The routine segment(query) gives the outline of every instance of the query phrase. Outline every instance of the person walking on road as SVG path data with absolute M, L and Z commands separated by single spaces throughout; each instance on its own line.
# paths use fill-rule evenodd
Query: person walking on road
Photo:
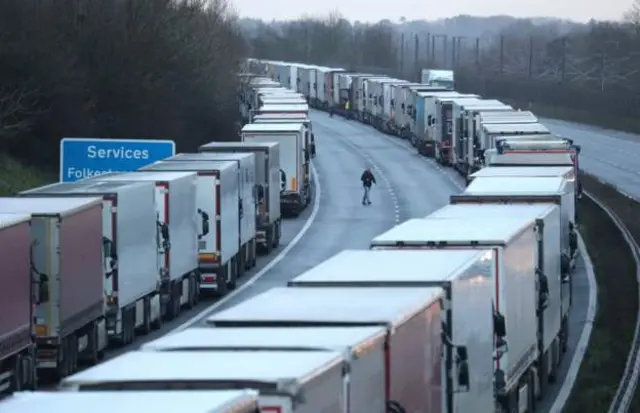
M 364 192 L 362 200 L 362 205 L 371 205 L 370 196 L 370 192 L 372 185 L 377 183 L 374 176 L 369 168 L 366 168 L 361 177 Z

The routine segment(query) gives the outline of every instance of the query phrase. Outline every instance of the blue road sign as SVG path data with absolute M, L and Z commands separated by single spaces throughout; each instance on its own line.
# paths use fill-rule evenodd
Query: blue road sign
M 62 138 L 60 145 L 60 182 L 71 182 L 112 172 L 130 172 L 157 161 L 175 155 L 175 142 L 170 140 L 105 139 L 91 138 Z

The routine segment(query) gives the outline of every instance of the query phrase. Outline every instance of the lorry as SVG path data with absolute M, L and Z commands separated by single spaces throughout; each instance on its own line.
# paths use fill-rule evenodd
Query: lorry
M 439 303 L 444 297 L 442 287 L 402 287 L 390 289 L 373 287 L 341 288 L 296 288 L 276 287 L 227 309 L 221 311 L 209 317 L 206 322 L 216 328 L 258 327 L 262 328 L 281 327 L 383 327 L 386 331 L 384 360 L 385 368 L 381 371 L 370 373 L 370 380 L 377 380 L 378 375 L 384 376 L 385 384 L 384 396 L 387 404 L 387 411 L 427 412 L 445 412 L 441 392 L 444 385 L 440 373 L 441 353 L 442 349 L 441 324 L 442 310 Z M 456 386 L 464 387 L 466 381 L 462 374 Z M 370 398 L 376 397 L 374 390 L 368 388 Z
M 531 136 L 537 136 L 541 139 L 552 139 L 552 136 L 550 132 L 545 126 L 540 123 L 490 123 L 481 125 L 481 134 L 480 141 L 484 150 L 487 150 L 496 148 L 496 142 L 502 139 L 507 139 L 511 137 L 516 137 L 524 135 Z
M 165 302 L 164 313 L 168 319 L 174 319 L 179 313 L 181 288 L 169 289 L 171 283 L 167 276 L 164 280 L 159 272 L 158 223 L 156 212 L 155 185 L 151 182 L 105 182 L 90 179 L 69 183 L 56 183 L 28 190 L 20 193 L 20 197 L 102 197 L 102 240 L 104 251 L 104 270 L 105 314 L 109 343 L 115 345 L 125 345 L 134 341 L 137 330 L 144 334 L 161 327 L 163 314 L 161 302 Z
M 346 375 L 349 383 L 345 400 L 345 412 L 382 412 L 386 411 L 384 394 L 385 384 L 384 375 L 371 373 L 384 370 L 384 349 L 386 338 L 386 330 L 382 327 L 274 327 L 267 328 L 249 327 L 210 328 L 210 327 L 191 328 L 162 337 L 142 346 L 142 351 L 221 351 L 233 349 L 237 350 L 272 351 L 334 351 L 342 353 L 348 367 Z
M 362 122 L 366 122 L 368 118 L 367 115 L 367 107 L 369 106 L 369 102 L 373 100 L 373 93 L 370 89 L 368 84 L 372 81 L 378 79 L 386 79 L 390 77 L 384 75 L 364 75 L 355 77 L 351 87 L 356 91 L 352 94 L 354 99 L 351 103 L 351 109 L 356 111 L 355 118 Z
M 394 98 L 396 118 L 396 133 L 401 137 L 407 139 L 411 139 L 411 127 L 414 114 L 415 103 L 414 100 L 415 93 L 421 92 L 438 91 L 445 91 L 445 89 L 440 87 L 430 86 L 418 83 L 404 83 L 395 86 L 396 90 L 396 94 Z
M 309 106 L 306 104 L 287 104 L 283 103 L 281 104 L 266 104 L 255 110 L 251 112 L 251 116 L 250 120 L 252 123 L 253 116 L 261 114 L 277 114 L 290 113 L 303 114 L 308 117 L 309 110 Z
M 492 411 L 494 406 L 493 387 L 493 342 L 492 293 L 495 274 L 495 259 L 491 250 L 451 251 L 387 251 L 345 250 L 289 281 L 288 286 L 295 288 L 315 287 L 347 289 L 351 288 L 374 287 L 386 289 L 414 287 L 439 287 L 443 289 L 442 334 L 446 338 L 436 346 L 444 350 L 439 368 L 447 379 L 443 384 L 442 397 L 446 406 L 443 412 L 464 411 Z M 459 376 L 468 375 L 468 386 L 458 386 Z
M 431 121 L 435 122 L 434 115 L 430 111 L 434 110 L 432 103 L 436 97 L 456 97 L 462 94 L 454 91 L 412 91 L 413 99 L 413 109 L 411 117 L 413 119 L 411 133 L 413 146 L 415 146 L 420 154 L 429 157 L 433 157 L 435 149 L 431 131 Z
M 430 214 L 427 218 L 474 218 L 478 220 L 491 219 L 497 217 L 527 217 L 535 222 L 538 236 L 536 254 L 537 268 L 546 278 L 546 288 L 548 292 L 543 303 L 538 301 L 538 349 L 540 356 L 538 363 L 541 367 L 540 377 L 547 377 L 551 380 L 557 378 L 557 367 L 561 362 L 568 343 L 568 318 L 566 312 L 563 317 L 563 298 L 562 284 L 567 282 L 561 276 L 561 220 L 559 207 L 552 203 L 544 204 L 535 204 L 503 205 L 487 204 L 460 204 L 448 205 Z M 542 394 L 546 393 L 548 381 L 544 380 L 540 383 Z
M 477 218 L 442 219 L 436 218 L 409 220 L 374 238 L 371 243 L 371 250 L 383 250 L 476 249 L 493 249 L 496 259 L 496 276 L 492 279 L 494 334 L 494 384 L 496 401 L 503 411 L 509 412 L 520 406 L 522 412 L 533 412 L 538 387 L 536 382 L 537 362 L 539 358 L 537 329 L 538 323 L 536 311 L 539 302 L 544 296 L 544 290 L 540 288 L 543 278 L 536 270 L 537 264 L 535 257 L 537 242 L 534 222 L 529 218 L 499 217 L 490 218 L 484 215 L 481 226 Z
M 450 202 L 454 204 L 469 203 L 478 204 L 482 203 L 493 204 L 518 204 L 553 203 L 559 206 L 561 213 L 561 262 L 563 310 L 563 319 L 567 317 L 572 303 L 572 280 L 570 274 L 574 268 L 578 253 L 577 236 L 575 221 L 575 196 L 571 188 L 562 177 L 497 177 L 493 178 L 476 178 L 461 195 L 451 195 Z
M 276 142 L 255 143 L 251 142 L 210 142 L 199 147 L 199 152 L 208 153 L 242 153 L 249 152 L 255 154 L 255 175 L 256 193 L 258 204 L 258 212 L 256 218 L 256 243 L 267 254 L 279 246 L 282 234 L 280 207 L 280 145 Z
M 151 182 L 155 188 L 156 228 L 156 238 L 159 279 L 161 283 L 160 303 L 163 314 L 169 319 L 180 313 L 180 307 L 191 308 L 199 301 L 200 277 L 198 270 L 198 247 L 197 243 L 198 225 L 194 218 L 196 214 L 196 182 L 197 176 L 195 172 L 154 172 L 137 171 L 129 173 L 113 173 L 98 176 L 92 180 L 108 182 Z M 158 319 L 156 323 L 160 323 L 162 319 Z
M 131 351 L 94 367 L 64 379 L 60 386 L 64 391 L 93 392 L 100 390 L 117 390 L 123 392 L 145 390 L 180 390 L 189 389 L 188 393 L 195 390 L 233 390 L 247 388 L 258 391 L 261 411 L 288 413 L 325 412 L 339 412 L 343 408 L 345 361 L 341 354 L 333 351 L 266 351 L 227 349 L 219 351 L 170 351 L 164 352 L 142 351 Z
M 438 163 L 448 166 L 452 165 L 453 140 L 454 118 L 453 108 L 456 103 L 471 102 L 479 102 L 482 98 L 477 95 L 467 95 L 452 97 L 440 96 L 430 101 L 433 104 L 427 108 L 428 119 L 430 120 L 428 129 L 429 137 L 434 143 L 434 158 Z
M 180 153 L 163 160 L 169 162 L 185 162 L 212 161 L 233 162 L 237 165 L 238 197 L 238 205 L 240 218 L 239 223 L 239 254 L 236 263 L 236 273 L 238 277 L 242 277 L 246 271 L 255 267 L 257 258 L 256 251 L 256 236 L 257 202 L 255 169 L 256 163 L 254 153 L 220 153 L 204 152 L 202 153 Z
M 474 160 L 480 148 L 480 143 L 473 134 L 474 120 L 477 113 L 501 113 L 505 112 L 512 113 L 514 108 L 497 100 L 487 100 L 473 101 L 469 99 L 453 103 L 453 117 L 454 121 L 452 139 L 452 163 L 454 168 L 464 177 L 468 176 L 469 170 L 474 166 Z
M 575 170 L 572 166 L 529 166 L 525 165 L 521 166 L 503 166 L 499 165 L 485 167 L 470 175 L 469 183 L 478 178 L 513 177 L 562 177 L 575 194 L 578 200 L 580 196 L 579 191 L 579 187 Z M 577 221 L 577 216 L 573 218 Z M 577 215 L 577 207 L 576 212 Z
M 92 365 L 101 359 L 107 344 L 106 323 L 104 317 L 102 217 L 102 203 L 100 198 L 94 197 L 76 198 L 51 197 L 47 198 L 0 198 L 0 213 L 31 215 L 30 240 L 30 267 L 32 291 L 32 316 L 33 324 L 29 331 L 34 337 L 36 349 L 36 366 L 38 374 L 47 373 L 59 378 L 66 376 L 77 370 L 79 361 Z M 29 285 L 29 278 L 24 281 Z
M 310 178 L 306 173 L 307 167 L 304 150 L 304 142 L 305 128 L 302 123 L 281 123 L 276 124 L 248 124 L 243 127 L 241 133 L 243 142 L 278 142 L 280 146 L 280 168 L 281 195 L 280 200 L 282 213 L 292 216 L 298 216 L 306 207 L 310 203 L 312 195 L 311 193 Z
M 30 279 L 32 275 L 30 266 L 31 250 L 31 215 L 23 213 L 14 213 L 10 214 L 0 213 L 0 262 L 2 262 L 2 277 L 3 287 L 0 291 L 0 307 L 3 315 L 0 319 L 0 393 L 10 393 L 15 391 L 30 390 L 36 386 L 35 361 L 35 347 L 32 338 L 32 298 L 33 294 Z
M 124 392 L 112 391 L 90 392 L 23 392 L 3 401 L 0 407 L 0 413 L 20 412 L 25 413 L 39 413 L 45 411 L 52 413 L 78 412 L 109 413 L 115 411 L 119 413 L 137 413 L 142 405 L 158 413 L 173 413 L 177 412 L 194 413 L 260 413 L 256 391 L 249 390 L 221 390 L 219 391 L 186 391 L 178 392 L 156 391 L 136 391 Z
M 421 69 L 421 83 L 434 86 L 440 86 L 448 88 L 450 90 L 455 90 L 454 71 L 450 70 L 432 69 Z
M 166 172 L 168 171 L 193 172 L 197 174 L 196 187 L 196 216 L 198 227 L 197 243 L 198 247 L 198 270 L 200 274 L 200 292 L 207 294 L 226 295 L 227 291 L 236 287 L 239 252 L 239 224 L 240 220 L 239 193 L 237 174 L 237 163 L 228 161 L 209 161 L 203 160 L 190 162 L 172 162 L 158 161 L 140 169 L 144 171 Z
M 315 136 L 313 132 L 311 120 L 306 115 L 302 114 L 293 113 L 291 114 L 274 114 L 256 115 L 253 119 L 253 123 L 302 123 L 305 127 L 305 138 L 303 142 L 303 145 L 305 153 L 305 160 L 308 164 L 309 159 L 316 156 L 316 149 Z
M 578 193 L 581 194 L 581 188 L 579 162 L 579 157 L 581 150 L 581 146 L 573 144 L 572 140 L 559 137 L 552 135 L 536 135 L 538 136 L 509 137 L 505 139 L 498 141 L 499 145 L 494 149 L 485 152 L 485 160 L 487 165 L 498 166 L 514 166 L 518 165 L 551 167 L 556 166 L 572 166 L 576 177 L 577 177 Z

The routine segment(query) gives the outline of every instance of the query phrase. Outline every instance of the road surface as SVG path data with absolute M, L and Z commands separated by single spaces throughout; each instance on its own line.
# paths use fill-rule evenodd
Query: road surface
M 584 171 L 618 187 L 623 192 L 640 201 L 640 135 L 619 131 L 603 129 L 598 127 L 558 120 L 543 118 L 539 120 L 548 127 L 552 133 L 573 139 L 575 143 L 582 147 L 580 158 L 580 166 Z

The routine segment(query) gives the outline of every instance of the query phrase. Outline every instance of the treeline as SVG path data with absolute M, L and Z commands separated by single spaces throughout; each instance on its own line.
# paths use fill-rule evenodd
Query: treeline
M 420 69 L 425 67 L 455 69 L 460 90 L 504 99 L 555 116 L 601 123 L 605 126 L 619 127 L 640 131 L 640 103 L 640 9 L 636 2 L 627 14 L 624 22 L 592 22 L 584 24 L 535 19 L 518 19 L 497 31 L 486 30 L 478 23 L 482 19 L 463 15 L 456 19 L 467 21 L 474 20 L 479 35 L 471 36 L 468 28 L 464 36 L 425 31 L 425 26 L 416 22 L 393 23 L 385 21 L 372 25 L 352 24 L 335 14 L 323 19 L 301 19 L 297 21 L 264 23 L 251 28 L 249 36 L 253 56 L 337 66 L 355 70 L 382 72 L 417 81 Z
M 240 62 L 246 55 L 246 46 L 234 17 L 224 0 L 95 0 L 3 0 L 0 4 L 0 154 L 7 153 L 30 164 L 49 169 L 57 168 L 59 139 L 64 137 L 149 138 L 175 139 L 181 150 L 187 150 L 206 140 L 232 136 L 237 113 L 236 95 L 237 73 Z

